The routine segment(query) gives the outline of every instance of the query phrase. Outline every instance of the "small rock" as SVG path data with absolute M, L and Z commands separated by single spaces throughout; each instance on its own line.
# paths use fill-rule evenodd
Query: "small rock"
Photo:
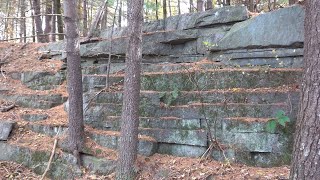
M 7 121 L 2 121 L 4 122 L 0 122 L 0 140 L 7 140 L 11 131 L 12 131 L 13 125 L 14 127 L 15 122 Z

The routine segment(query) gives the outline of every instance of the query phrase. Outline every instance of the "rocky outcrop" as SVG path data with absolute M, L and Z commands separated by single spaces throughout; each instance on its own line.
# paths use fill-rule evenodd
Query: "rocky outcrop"
M 302 47 L 304 38 L 304 11 L 301 6 L 297 5 L 298 6 L 293 6 L 257 16 L 251 19 L 235 24 L 225 36 L 215 45 L 210 48 L 211 51 L 223 50 L 242 49 L 267 48 L 274 47 L 272 48 L 285 47 Z

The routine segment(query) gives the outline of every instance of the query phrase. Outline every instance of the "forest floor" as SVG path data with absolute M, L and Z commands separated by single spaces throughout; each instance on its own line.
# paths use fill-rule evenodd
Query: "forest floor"
M 287 166 L 269 168 L 251 167 L 244 165 L 225 162 L 220 162 L 209 159 L 200 161 L 200 158 L 195 158 L 177 157 L 159 154 L 156 154 L 150 157 L 138 156 L 137 166 L 139 175 L 139 179 L 215 179 L 272 179 L 289 179 L 289 167 Z M 32 43 L 26 44 L 0 43 L 0 89 L 7 89 L 6 93 L 25 94 L 43 94 L 60 93 L 67 96 L 65 83 L 59 88 L 54 90 L 40 91 L 30 90 L 18 80 L 13 80 L 8 76 L 10 73 L 28 71 L 48 71 L 57 72 L 63 63 L 57 60 L 48 59 L 38 60 L 41 54 L 36 50 L 44 44 L 36 44 Z M 0 121 L 9 119 L 17 122 L 17 126 L 9 138 L 8 143 L 44 151 L 51 152 L 53 144 L 54 138 L 33 132 L 26 127 L 28 123 L 20 118 L 20 116 L 27 113 L 34 112 L 48 115 L 49 119 L 40 123 L 46 123 L 64 126 L 67 124 L 67 115 L 62 105 L 53 108 L 44 110 L 17 107 L 7 112 L 0 112 Z M 40 177 L 24 166 L 13 162 L 0 162 L 0 179 L 40 179 Z M 115 173 L 107 176 L 95 175 L 83 169 L 84 175 L 80 179 L 114 179 Z M 100 147 L 99 148 L 105 150 L 98 156 L 109 159 L 116 159 L 118 155 L 116 151 Z M 93 148 L 98 145 L 87 138 L 86 144 Z M 0 105 L 10 103 L 0 100 Z M 56 153 L 61 153 L 60 148 Z

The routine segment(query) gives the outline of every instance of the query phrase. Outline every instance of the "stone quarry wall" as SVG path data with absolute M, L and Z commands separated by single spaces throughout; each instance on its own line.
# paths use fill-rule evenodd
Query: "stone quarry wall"
M 171 62 L 192 62 L 206 57 L 211 60 L 220 61 L 226 64 L 243 66 L 252 65 L 268 65 L 272 67 L 301 67 L 303 52 L 303 27 L 304 11 L 301 7 L 297 5 L 254 17 L 249 19 L 248 13 L 246 7 L 242 6 L 238 6 L 234 7 L 230 6 L 198 13 L 188 14 L 170 17 L 165 20 L 156 21 L 145 23 L 143 27 L 143 62 L 148 63 Z M 94 41 L 90 43 L 82 44 L 80 49 L 83 60 L 88 63 L 104 63 L 110 51 L 113 56 L 113 62 L 124 62 L 127 40 L 127 32 L 126 27 L 114 29 L 111 43 L 111 30 L 109 29 L 103 31 L 98 34 Z M 44 49 L 49 55 L 66 57 L 62 52 L 64 44 L 60 42 L 50 45 Z
M 209 71 L 193 75 L 203 81 L 203 86 L 210 90 L 234 88 L 269 88 L 292 85 L 298 82 L 301 72 L 298 68 L 302 67 L 303 56 L 304 12 L 303 8 L 297 5 L 249 18 L 247 10 L 244 6 L 230 6 L 203 12 L 170 17 L 164 20 L 145 23 L 143 27 L 143 72 L 149 72 L 167 70 L 165 66 L 161 68 L 149 65 L 168 62 L 170 63 L 193 62 L 206 58 L 212 62 L 220 62 L 224 67 L 241 67 L 237 70 L 215 72 L 209 70 L 216 64 L 211 64 L 206 67 Z M 218 119 L 220 128 L 218 134 L 228 144 L 236 144 L 240 150 L 236 151 L 232 148 L 226 151 L 227 156 L 235 157 L 238 161 L 253 165 L 267 166 L 284 164 L 290 162 L 290 149 L 292 142 L 291 132 L 284 132 L 269 133 L 265 131 L 266 121 L 259 119 L 245 121 L 241 118 L 236 120 L 225 117 L 247 117 L 268 118 L 275 112 L 281 108 L 286 109 L 291 119 L 295 120 L 296 116 L 299 90 L 291 92 L 279 91 L 281 92 L 260 92 L 246 91 L 235 94 L 229 91 L 221 96 L 218 91 L 212 94 L 207 92 L 206 100 L 211 103 L 221 102 L 226 98 L 239 104 L 230 105 L 228 110 L 223 106 L 211 105 L 208 109 L 209 115 Z M 155 137 L 158 151 L 150 150 L 149 155 L 155 152 L 186 156 L 199 156 L 207 149 L 208 141 L 204 126 L 203 117 L 199 115 L 200 110 L 190 106 L 183 107 L 174 111 L 159 109 L 159 92 L 171 90 L 178 86 L 184 91 L 193 90 L 192 84 L 185 83 L 189 75 L 176 73 L 175 75 L 170 74 L 142 75 L 142 90 L 157 91 L 153 94 L 148 93 L 141 94 L 142 101 L 140 109 L 148 116 L 175 115 L 182 116 L 176 122 L 175 129 L 171 131 L 173 124 L 163 124 L 162 119 L 140 119 L 140 125 L 150 128 L 150 122 L 156 129 L 143 129 L 141 133 Z M 127 39 L 127 28 L 116 28 L 111 36 L 111 29 L 100 32 L 89 42 L 83 43 L 80 47 L 84 76 L 84 102 L 86 102 L 105 86 L 106 63 L 110 52 L 112 56 L 112 73 L 123 69 L 124 65 Z M 85 117 L 85 122 L 97 128 L 108 128 L 114 130 L 119 130 L 119 119 L 109 120 L 110 116 L 118 116 L 121 112 L 121 102 L 122 94 L 119 92 L 114 94 L 102 93 L 95 99 L 96 103 L 88 107 L 88 111 Z M 47 46 L 41 50 L 54 58 L 65 59 L 65 53 L 63 52 L 64 42 L 58 42 Z M 197 97 L 179 97 L 177 101 L 188 104 L 190 102 L 197 101 Z M 222 153 L 214 152 L 213 157 L 223 159 Z M 122 77 L 114 76 L 111 80 L 115 82 L 120 81 Z M 283 68 L 269 70 L 260 67 Z M 240 68 L 247 68 L 245 74 Z M 102 76 L 95 76 L 95 74 L 102 74 Z M 110 105 L 110 101 L 116 104 Z M 257 106 L 253 103 L 261 104 Z M 212 132 L 217 130 L 212 128 Z

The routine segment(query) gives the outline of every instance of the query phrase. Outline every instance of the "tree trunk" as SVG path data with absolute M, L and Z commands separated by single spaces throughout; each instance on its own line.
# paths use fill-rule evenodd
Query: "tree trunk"
M 206 4 L 206 10 L 212 9 L 213 7 L 213 5 L 212 0 L 208 0 Z
M 90 29 L 88 33 L 87 38 L 91 38 L 93 36 L 94 32 L 98 27 L 99 23 L 102 18 L 102 16 L 104 13 L 105 9 L 107 5 L 108 0 L 107 0 L 103 2 L 102 6 L 100 6 L 99 10 L 98 10 L 92 23 L 90 27 Z
M 51 31 L 51 26 L 52 22 L 51 24 L 52 16 L 47 14 L 51 14 L 52 12 L 52 4 L 50 0 L 46 0 L 46 9 L 45 24 L 44 35 L 46 43 L 47 42 L 49 42 L 49 34 Z
M 289 0 L 289 5 L 292 5 L 296 3 L 296 0 Z
M 155 0 L 156 10 L 156 20 L 158 20 L 159 19 L 158 14 L 158 0 Z
M 231 2 L 230 4 L 230 0 L 225 0 L 225 5 L 230 6 Z
M 9 28 L 9 19 L 6 19 L 5 22 L 4 33 L 5 31 L 4 35 L 4 39 L 9 39 L 10 37 L 9 38 L 9 33 L 8 28 L 9 30 L 8 26 Z M 7 17 L 11 16 L 10 15 L 10 7 L 11 1 L 7 1 L 6 4 Z
M 25 17 L 26 5 L 26 1 L 24 0 L 20 0 L 20 4 L 21 2 L 20 7 L 21 7 L 20 10 L 20 18 L 21 16 L 20 23 L 20 43 L 24 42 L 25 44 L 26 42 L 26 21 Z
M 77 164 L 81 165 L 80 158 L 80 153 L 84 146 L 84 134 L 83 111 L 83 100 L 82 77 L 81 68 L 79 36 L 78 31 L 77 24 L 78 20 L 77 15 L 77 5 L 76 0 L 64 0 L 64 18 L 66 30 L 66 37 L 67 41 L 66 45 L 67 63 L 67 78 L 69 99 L 68 126 L 68 148 L 78 160 Z
M 64 38 L 63 31 L 63 27 L 62 16 L 58 15 L 57 17 L 57 21 L 58 33 L 59 33 L 58 38 L 59 40 L 63 40 Z M 55 7 L 57 11 L 57 14 L 62 14 L 61 9 L 61 1 L 59 0 L 55 0 L 56 2 L 56 7 Z
M 119 12 L 118 19 L 118 26 L 121 27 L 122 15 L 122 0 L 118 0 L 120 1 L 119 4 L 119 11 L 118 14 Z
M 248 5 L 248 9 L 250 12 L 254 12 L 254 1 L 253 0 L 249 0 Z
M 181 4 L 180 0 L 178 0 L 178 5 L 177 3 L 178 8 L 177 6 L 178 10 L 178 15 L 182 14 L 181 13 Z
M 129 0 L 128 3 L 128 22 L 129 38 L 128 45 L 126 53 L 126 65 L 124 85 L 124 93 L 122 113 L 121 130 L 121 135 L 119 147 L 119 157 L 118 161 L 119 165 L 117 175 L 117 179 L 122 180 L 131 180 L 135 179 L 134 165 L 137 157 L 138 137 L 139 113 L 140 78 L 141 65 L 142 53 L 142 31 L 143 13 L 142 9 L 143 5 L 143 0 Z
M 33 0 L 34 17 L 36 28 L 37 41 L 41 43 L 47 42 L 46 41 L 46 40 L 43 34 L 42 25 L 41 15 L 40 8 L 40 4 L 39 0 Z
M 55 36 L 56 30 L 56 19 L 57 19 L 56 15 L 55 15 L 53 16 L 52 17 L 52 26 L 51 33 L 52 33 L 51 37 L 51 41 L 54 42 L 56 41 L 56 34 Z M 54 0 L 52 2 L 52 14 L 56 14 L 57 14 L 56 5 L 56 1 Z
M 166 0 L 163 0 L 163 19 L 166 19 L 167 17 L 167 10 L 166 5 L 167 7 L 166 2 Z
M 86 37 L 88 32 L 88 24 L 87 15 L 88 17 L 87 13 L 88 15 L 87 10 L 87 0 L 83 0 L 83 36 Z
M 203 9 L 204 5 L 203 7 L 204 3 L 203 5 L 203 0 L 197 0 L 197 11 L 200 12 L 204 11 L 204 7 Z
M 320 0 L 310 0 L 305 2 L 306 4 L 305 24 L 304 31 L 305 29 L 304 42 L 304 69 L 299 112 L 296 124 L 292 164 L 290 174 L 290 179 L 295 180 L 317 180 L 320 176 L 320 135 L 320 106 L 319 102 L 320 96 L 320 78 L 319 74 L 320 66 L 319 59 L 320 51 L 320 33 L 317 27 L 319 27 L 320 7 Z
M 33 11 L 31 11 L 32 25 L 32 38 L 34 43 L 36 41 L 35 32 L 35 24 L 34 15 Z M 31 8 L 32 10 L 33 8 L 32 0 L 29 0 Z
M 194 7 L 193 0 L 191 0 L 189 1 L 190 5 L 190 9 L 189 10 L 191 14 L 194 10 Z
M 168 0 L 169 12 L 169 16 L 172 16 L 171 5 L 171 0 Z

